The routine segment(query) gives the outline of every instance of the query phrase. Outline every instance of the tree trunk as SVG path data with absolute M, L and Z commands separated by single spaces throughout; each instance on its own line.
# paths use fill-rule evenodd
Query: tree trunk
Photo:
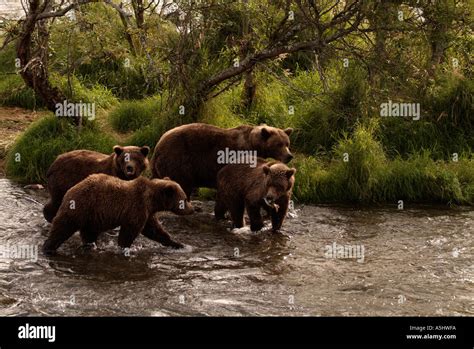
M 38 20 L 37 17 L 42 11 L 39 0 L 30 0 L 30 7 L 22 26 L 16 49 L 21 65 L 20 73 L 27 86 L 33 89 L 36 94 L 42 98 L 47 108 L 51 111 L 55 112 L 57 103 L 62 104 L 66 99 L 59 89 L 51 85 L 49 80 L 48 65 L 48 47 L 49 35 L 46 20 Z M 36 43 L 33 42 L 32 35 L 37 28 L 38 38 Z M 72 119 L 77 125 L 80 119 L 76 117 Z
M 244 83 L 242 97 L 242 103 L 245 109 L 249 112 L 253 104 L 257 86 L 254 78 L 253 69 L 250 69 L 244 73 Z M 240 61 L 246 58 L 249 54 L 254 52 L 251 35 L 250 20 L 247 13 L 243 15 L 242 22 L 242 37 L 243 42 L 241 48 L 241 54 Z M 244 0 L 243 2 L 246 7 L 248 4 L 248 0 Z
M 253 70 L 250 70 L 244 73 L 244 87 L 242 97 L 242 102 L 244 107 L 247 111 L 250 110 L 253 104 L 254 98 L 256 93 L 257 85 L 254 78 Z

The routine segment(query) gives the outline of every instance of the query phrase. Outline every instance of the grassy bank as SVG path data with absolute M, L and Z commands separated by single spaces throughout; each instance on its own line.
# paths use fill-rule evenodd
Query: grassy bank
M 385 153 L 382 142 L 376 136 L 378 125 L 373 123 L 368 125 L 357 125 L 352 133 L 344 135 L 335 144 L 330 154 L 319 156 L 309 155 L 299 152 L 291 165 L 298 169 L 294 195 L 297 203 L 354 203 L 365 204 L 388 203 L 396 204 L 401 200 L 407 203 L 474 204 L 474 160 L 462 156 L 455 161 L 433 160 L 428 151 L 413 154 L 406 158 L 399 156 L 392 159 Z M 51 115 L 34 122 L 16 141 L 8 153 L 6 167 L 8 176 L 22 182 L 44 182 L 47 169 L 57 155 L 70 150 L 83 148 L 108 153 L 117 140 L 105 131 L 100 122 L 91 123 L 79 131 L 66 121 L 61 121 Z M 153 147 L 160 136 L 168 127 L 165 114 L 161 119 L 151 119 L 148 124 L 129 134 L 127 144 L 147 144 Z M 118 111 L 129 110 L 128 102 L 126 108 L 120 107 L 108 114 L 104 114 L 107 120 L 98 120 L 105 124 L 109 122 L 114 126 L 114 118 Z M 203 197 L 211 198 L 213 194 L 203 190 Z M 219 124 L 218 120 L 206 120 L 211 123 Z
M 350 203 L 369 204 L 386 203 L 397 204 L 399 200 L 412 203 L 474 204 L 474 136 L 472 119 L 474 87 L 471 81 L 461 77 L 440 80 L 420 98 L 426 106 L 419 121 L 401 117 L 384 118 L 377 115 L 379 103 L 387 100 L 382 96 L 371 97 L 363 73 L 356 69 L 333 81 L 328 94 L 314 93 L 322 89 L 320 80 L 314 72 L 302 72 L 286 82 L 263 75 L 257 75 L 256 79 L 260 87 L 250 108 L 242 108 L 242 83 L 205 102 L 198 114 L 198 121 L 225 127 L 232 127 L 242 124 L 267 124 L 279 127 L 293 127 L 292 148 L 297 155 L 292 165 L 298 169 L 294 198 L 301 203 Z M 109 153 L 114 144 L 148 145 L 153 149 L 160 136 L 169 129 L 189 121 L 189 115 L 180 111 L 180 96 L 170 97 L 165 93 L 136 100 L 119 100 L 106 88 L 98 84 L 85 84 L 75 77 L 69 85 L 64 78 L 53 75 L 54 82 L 73 100 L 95 103 L 98 107 L 97 119 L 78 130 L 67 122 L 58 120 L 51 114 L 32 123 L 9 149 L 6 159 L 6 171 L 8 176 L 22 182 L 45 182 L 45 172 L 58 154 L 75 149 L 89 149 Z M 36 108 L 38 104 L 31 90 L 26 88 L 16 74 L 0 83 L 0 104 L 10 104 Z M 209 192 L 203 191 L 206 197 L 213 197 Z
M 6 172 L 9 177 L 24 183 L 44 183 L 46 179 L 46 173 L 50 165 L 59 154 L 76 149 L 88 149 L 110 154 L 115 141 L 110 135 L 103 133 L 99 126 L 95 123 L 91 123 L 78 130 L 66 120 L 60 120 L 53 115 L 49 115 L 38 120 L 32 123 L 25 132 L 18 137 L 13 145 L 9 150 L 6 159 Z

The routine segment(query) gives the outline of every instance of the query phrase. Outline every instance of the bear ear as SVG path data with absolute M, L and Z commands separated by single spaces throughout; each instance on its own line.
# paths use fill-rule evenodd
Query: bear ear
M 289 136 L 290 136 L 293 131 L 293 128 L 287 128 L 283 131 Z
M 267 175 L 270 173 L 270 167 L 266 165 L 264 165 L 263 168 L 264 174 Z
M 261 130 L 261 135 L 264 140 L 267 140 L 271 135 L 271 131 L 265 127 L 264 126 Z
M 163 180 L 172 180 L 168 177 L 164 177 Z
M 287 169 L 286 174 L 287 178 L 289 179 L 296 173 L 296 169 L 294 168 L 292 168 L 288 170 Z
M 118 157 L 120 155 L 123 153 L 123 148 L 121 146 L 117 145 L 113 147 L 113 149 L 116 155 L 117 153 Z
M 140 151 L 143 155 L 144 156 L 146 157 L 149 153 L 150 149 L 150 147 L 146 146 L 142 146 L 140 149 Z

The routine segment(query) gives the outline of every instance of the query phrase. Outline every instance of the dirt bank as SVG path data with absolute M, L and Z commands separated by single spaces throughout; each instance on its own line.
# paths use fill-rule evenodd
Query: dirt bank
M 5 176 L 5 158 L 7 150 L 13 143 L 16 137 L 28 127 L 33 121 L 42 116 L 47 114 L 47 112 L 41 111 L 35 111 L 13 107 L 0 107 L 0 178 Z

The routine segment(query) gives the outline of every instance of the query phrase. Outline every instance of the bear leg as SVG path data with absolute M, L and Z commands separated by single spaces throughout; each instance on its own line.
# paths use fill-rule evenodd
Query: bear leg
M 233 227 L 236 228 L 242 228 L 244 225 L 244 216 L 245 204 L 241 203 L 234 202 L 232 207 L 229 208 L 230 213 L 233 223 Z
M 118 245 L 123 248 L 130 248 L 131 245 L 138 235 L 143 229 L 145 224 L 141 225 L 143 226 L 138 227 L 134 224 L 126 224 L 121 226 L 118 238 Z
M 73 224 L 67 220 L 61 217 L 55 217 L 50 233 L 50 235 L 43 245 L 42 249 L 45 254 L 54 254 L 57 249 L 68 239 L 77 231 L 77 227 Z
M 91 244 L 96 243 L 99 233 L 94 231 L 83 229 L 81 229 L 80 232 L 81 239 L 83 243 L 83 245 L 87 245 Z
M 159 221 L 155 216 L 151 216 L 147 222 L 142 232 L 143 235 L 152 240 L 161 243 L 162 245 L 171 247 L 177 249 L 185 247 L 183 244 L 177 241 L 173 240 L 169 234 L 164 229 L 161 225 Z
M 271 211 L 272 228 L 273 232 L 277 232 L 280 230 L 287 213 L 289 204 L 289 197 L 286 197 L 286 196 L 279 199 L 275 202 L 279 207 L 277 212 L 274 208 Z
M 45 219 L 50 223 L 52 222 L 58 211 L 61 203 L 61 201 L 58 201 L 51 198 L 46 204 L 43 209 L 43 214 Z
M 227 208 L 224 202 L 218 192 L 216 199 L 214 210 L 214 212 L 216 220 L 221 220 L 225 219 L 225 214 L 227 210 Z
M 249 216 L 250 222 L 250 226 L 252 231 L 258 231 L 262 229 L 264 225 L 263 219 L 260 212 L 260 205 L 250 205 L 248 206 L 247 207 L 247 212 Z

